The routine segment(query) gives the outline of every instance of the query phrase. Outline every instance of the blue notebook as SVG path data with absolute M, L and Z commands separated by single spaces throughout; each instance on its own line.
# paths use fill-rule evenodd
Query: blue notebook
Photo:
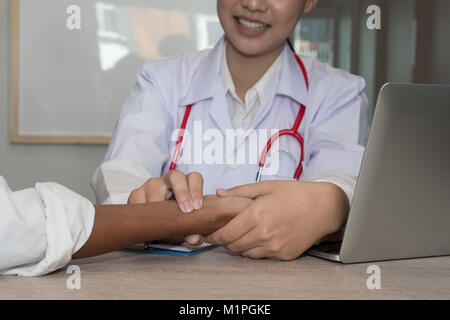
M 203 244 L 202 246 L 196 247 L 190 246 L 186 244 L 180 245 L 153 244 L 145 244 L 141 243 L 131 247 L 122 249 L 121 251 L 128 252 L 136 253 L 155 254 L 177 256 L 190 256 L 195 255 L 215 248 L 218 246 L 207 244 Z

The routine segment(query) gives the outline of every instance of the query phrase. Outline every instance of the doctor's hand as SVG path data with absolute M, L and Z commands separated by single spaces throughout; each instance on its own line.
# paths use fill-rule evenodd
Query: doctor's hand
M 128 200 L 128 204 L 136 204 L 149 203 L 173 199 L 175 199 L 181 211 L 188 213 L 192 212 L 203 207 L 203 178 L 199 172 L 192 172 L 186 175 L 182 172 L 178 170 L 173 170 L 167 172 L 159 178 L 152 178 L 139 188 L 131 192 Z M 187 236 L 184 240 L 192 245 L 199 245 L 204 242 L 204 237 L 197 235 Z M 183 238 L 176 237 L 169 242 L 179 243 L 183 242 Z
M 259 183 L 241 186 L 227 190 L 217 190 L 217 194 L 222 197 L 233 196 L 241 196 L 255 199 L 253 204 L 233 218 L 228 224 L 206 238 L 209 243 L 222 245 L 230 251 L 241 253 L 245 257 L 257 259 L 262 258 L 267 258 L 283 260 L 292 260 L 297 258 L 312 246 L 326 236 L 335 233 L 345 222 L 349 209 L 348 197 L 339 187 L 329 183 L 312 183 L 293 181 L 264 181 Z

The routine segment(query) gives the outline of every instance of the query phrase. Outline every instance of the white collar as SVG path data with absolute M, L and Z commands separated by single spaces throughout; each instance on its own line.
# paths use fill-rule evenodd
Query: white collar
M 260 103 L 263 103 L 269 91 L 269 85 L 273 86 L 273 88 L 276 88 L 279 79 L 282 63 L 282 54 L 280 54 L 271 66 L 266 72 L 250 90 L 248 91 L 255 90 L 259 99 Z M 225 41 L 221 68 L 221 72 L 225 88 L 225 92 L 237 97 L 236 89 L 228 66 L 226 54 L 226 50 L 227 42 Z
M 221 75 L 221 67 L 224 51 L 225 36 L 222 36 L 213 49 L 211 49 L 199 65 L 197 71 L 193 76 L 191 81 L 191 85 L 186 95 L 181 100 L 181 105 L 185 106 L 187 105 L 194 104 L 199 101 L 213 98 L 214 92 L 217 85 L 223 87 L 223 83 Z M 287 42 L 282 54 L 282 62 L 280 75 L 276 94 L 287 96 L 295 100 L 299 103 L 306 105 L 308 97 L 308 90 L 300 69 L 294 56 Z M 310 75 L 310 65 L 309 63 L 305 65 Z

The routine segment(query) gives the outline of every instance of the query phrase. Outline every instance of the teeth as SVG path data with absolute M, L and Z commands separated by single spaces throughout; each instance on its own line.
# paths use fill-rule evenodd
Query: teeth
M 248 28 L 248 29 L 255 30 L 262 30 L 268 27 L 267 26 L 267 25 L 259 23 L 252 22 L 239 18 L 239 23 Z

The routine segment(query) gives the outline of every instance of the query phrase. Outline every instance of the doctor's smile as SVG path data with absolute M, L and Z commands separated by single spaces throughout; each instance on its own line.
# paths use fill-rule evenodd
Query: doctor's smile
M 238 28 L 238 29 L 243 35 L 248 36 L 258 36 L 264 34 L 267 29 L 271 27 L 270 25 L 259 22 L 261 21 L 250 20 L 249 18 L 245 17 L 234 17 L 236 21 Z

